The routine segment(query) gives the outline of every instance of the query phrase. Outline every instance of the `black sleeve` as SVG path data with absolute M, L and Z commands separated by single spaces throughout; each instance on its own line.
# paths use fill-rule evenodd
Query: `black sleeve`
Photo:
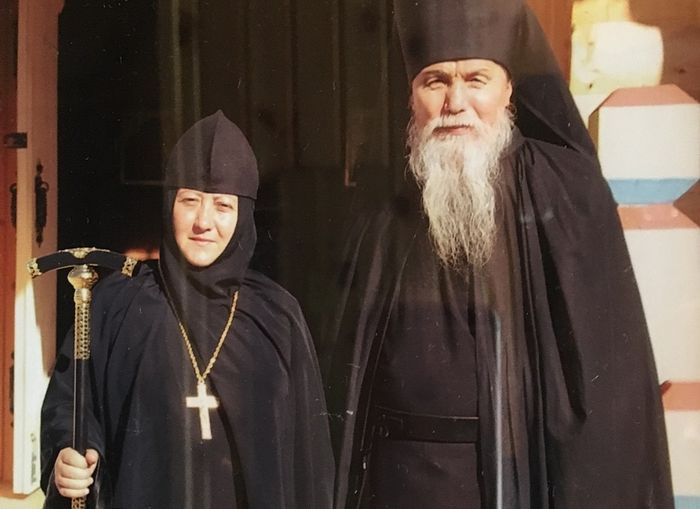
M 87 447 L 96 450 L 100 456 L 94 482 L 88 502 L 91 507 L 102 506 L 94 502 L 90 505 L 90 498 L 96 496 L 104 498 L 108 496 L 108 483 L 106 463 L 106 446 L 101 411 L 103 404 L 100 400 L 101 392 L 98 388 L 107 361 L 111 334 L 123 320 L 124 306 L 114 306 L 115 302 L 123 301 L 128 289 L 135 290 L 138 286 L 125 284 L 128 280 L 118 274 L 112 274 L 103 280 L 95 287 L 91 309 L 91 354 L 88 372 L 86 419 L 87 433 Z M 68 500 L 58 494 L 53 481 L 53 468 L 57 455 L 63 448 L 72 446 L 73 438 L 73 422 L 74 332 L 72 327 L 67 335 L 57 356 L 54 368 L 42 406 L 41 417 L 41 487 L 47 495 L 46 508 L 60 508 Z M 114 309 L 121 310 L 115 313 Z
M 41 418 L 41 487 L 46 494 L 45 509 L 56 509 L 70 507 L 70 500 L 60 495 L 55 486 L 53 478 L 53 468 L 57 455 L 63 448 L 72 446 L 73 430 L 73 374 L 74 370 L 73 353 L 73 328 L 71 328 L 57 357 L 55 366 L 42 407 Z M 86 420 L 88 432 L 88 447 L 98 451 L 100 458 L 95 475 L 95 482 L 91 488 L 91 493 L 98 493 L 105 484 L 103 463 L 105 446 L 100 422 L 95 411 L 94 391 L 89 383 L 86 412 Z
M 42 472 L 41 486 L 46 492 L 48 477 L 53 471 L 53 465 L 58 454 L 63 448 L 72 446 L 73 428 L 73 374 L 74 370 L 73 353 L 73 327 L 69 332 L 57 357 L 53 373 L 42 405 L 41 422 Z M 104 451 L 104 442 L 101 431 L 101 425 L 94 410 L 94 400 L 92 387 L 88 383 L 87 414 L 88 440 L 88 447 L 96 449 L 102 456 Z

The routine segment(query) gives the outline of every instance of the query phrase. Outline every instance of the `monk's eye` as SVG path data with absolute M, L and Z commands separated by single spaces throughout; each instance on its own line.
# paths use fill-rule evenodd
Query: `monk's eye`
M 446 81 L 444 79 L 436 77 L 435 77 L 427 79 L 424 83 L 424 86 L 431 89 L 436 89 L 446 85 Z
M 469 81 L 471 84 L 478 85 L 486 85 L 489 81 L 487 76 L 479 74 L 470 77 Z

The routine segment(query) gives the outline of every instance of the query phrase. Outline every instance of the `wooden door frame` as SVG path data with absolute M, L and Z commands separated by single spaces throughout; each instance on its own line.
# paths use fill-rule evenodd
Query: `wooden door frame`
M 3 145 L 0 149 L 0 231 L 3 241 L 0 245 L 0 285 L 1 291 L 0 336 L 0 486 L 9 485 L 12 481 L 13 436 L 12 431 L 12 356 L 14 349 L 14 301 L 15 241 L 16 237 L 15 226 L 12 222 L 11 205 L 12 201 L 11 186 L 16 185 L 16 170 L 17 158 L 16 149 L 5 147 L 4 136 L 17 130 L 17 14 L 18 0 L 0 0 L 0 83 L 0 135 L 3 139 Z
M 10 51 L 16 55 L 16 77 L 14 82 L 16 123 L 11 130 L 26 133 L 26 147 L 15 150 L 9 161 L 3 156 L 4 178 L 16 173 L 16 242 L 4 242 L 5 248 L 12 250 L 13 262 L 2 275 L 4 286 L 3 299 L 10 288 L 13 302 L 9 307 L 12 319 L 4 319 L 2 349 L 4 366 L 7 362 L 6 352 L 13 352 L 12 402 L 14 412 L 9 416 L 12 436 L 10 466 L 7 465 L 7 453 L 3 452 L 2 466 L 3 482 L 11 472 L 13 494 L 28 494 L 39 488 L 40 470 L 40 407 L 55 355 L 56 293 L 55 276 L 48 275 L 35 282 L 31 281 L 26 266 L 28 259 L 56 250 L 57 202 L 57 79 L 58 16 L 63 6 L 63 0 L 14 0 L 17 14 L 7 21 L 16 25 Z M 42 243 L 37 242 L 35 230 L 35 174 L 39 163 L 44 168 L 43 179 L 48 182 L 47 221 Z M 2 434 L 4 452 L 8 430 L 4 426 Z M 4 414 L 3 426 L 8 424 Z

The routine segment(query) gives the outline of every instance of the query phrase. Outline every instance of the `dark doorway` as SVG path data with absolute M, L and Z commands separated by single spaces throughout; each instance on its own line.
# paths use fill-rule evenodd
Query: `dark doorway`
M 324 0 L 269 1 L 167 1 L 67 0 L 60 18 L 59 76 L 59 247 L 96 246 L 122 251 L 138 249 L 151 253 L 158 248 L 161 211 L 160 172 L 172 144 L 193 121 L 220 109 L 243 129 L 257 154 L 261 175 L 261 190 L 256 213 L 259 242 L 253 265 L 286 287 L 301 303 L 317 342 L 327 299 L 324 292 L 333 267 L 332 255 L 340 242 L 341 222 L 361 187 L 376 197 L 389 194 L 403 175 L 403 127 L 407 120 L 407 86 L 400 55 L 392 30 L 389 2 Z M 59 334 L 71 325 L 71 290 L 66 284 L 59 296 Z

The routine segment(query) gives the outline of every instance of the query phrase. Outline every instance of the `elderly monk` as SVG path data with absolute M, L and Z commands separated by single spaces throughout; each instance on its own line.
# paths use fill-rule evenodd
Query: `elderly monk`
M 395 17 L 411 87 L 411 119 L 408 131 L 410 181 L 401 195 L 357 220 L 344 256 L 343 286 L 334 332 L 336 339 L 328 383 L 337 466 L 336 507 L 461 509 L 672 508 L 667 446 L 656 372 L 638 291 L 612 196 L 602 176 L 593 147 L 534 16 L 519 0 L 395 0 Z
M 89 417 L 89 449 L 84 457 L 71 448 L 72 382 L 69 341 L 65 341 L 42 408 L 42 485 L 48 493 L 47 507 L 63 507 L 73 498 L 87 495 L 97 507 L 172 509 L 270 508 L 327 509 L 331 506 L 333 468 L 324 398 L 313 344 L 297 301 L 275 282 L 248 268 L 257 238 L 253 214 L 258 185 L 257 165 L 254 154 L 240 130 L 219 111 L 195 124 L 178 142 L 169 161 L 165 176 L 164 231 L 159 260 L 144 265 L 133 279 L 110 275 L 97 285 L 94 292 Z

